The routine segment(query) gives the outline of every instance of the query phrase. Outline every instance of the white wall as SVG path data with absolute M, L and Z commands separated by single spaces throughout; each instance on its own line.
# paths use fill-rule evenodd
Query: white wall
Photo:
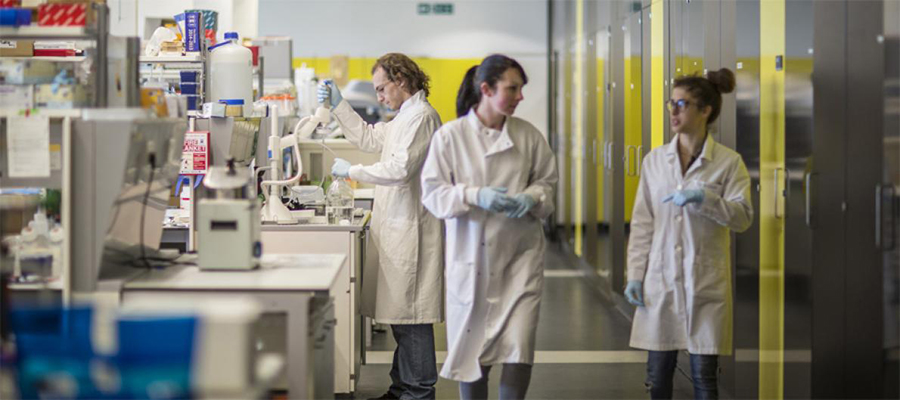
M 417 15 L 418 3 L 434 3 L 430 1 L 389 0 L 259 0 L 259 32 L 261 36 L 291 36 L 293 40 L 293 57 L 329 57 L 335 55 L 346 55 L 352 57 L 376 57 L 389 52 L 400 52 L 415 57 L 448 58 L 482 58 L 493 53 L 503 53 L 515 58 L 523 65 L 530 80 L 525 89 L 525 99 L 517 111 L 517 115 L 531 122 L 546 134 L 547 130 L 547 0 L 469 0 L 441 1 L 454 4 L 454 14 L 449 16 Z
M 106 2 L 110 8 L 111 32 L 116 35 L 125 36 L 139 36 L 147 40 L 146 22 L 148 18 L 162 18 L 169 19 L 187 9 L 207 9 L 216 11 L 218 15 L 218 26 L 217 39 L 222 40 L 225 31 L 238 31 L 241 37 L 253 37 L 258 36 L 258 0 L 118 0 Z

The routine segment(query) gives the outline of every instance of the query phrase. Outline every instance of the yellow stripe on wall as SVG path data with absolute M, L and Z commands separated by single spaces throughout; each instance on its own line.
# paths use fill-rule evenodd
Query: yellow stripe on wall
M 783 399 L 784 382 L 784 201 L 781 195 L 783 188 L 785 151 L 784 147 L 785 127 L 785 81 L 784 70 L 776 70 L 776 57 L 785 54 L 785 0 L 762 0 L 760 4 L 760 222 L 760 283 L 759 302 L 760 338 L 759 348 L 761 356 L 759 366 L 759 398 L 764 399 Z
M 575 189 L 575 237 L 574 252 L 580 257 L 583 253 L 583 228 L 584 222 L 583 203 L 584 183 L 583 179 L 584 171 L 584 159 L 583 155 L 584 137 L 584 95 L 585 90 L 584 73 L 584 0 L 576 0 L 576 52 L 574 81 L 575 85 L 575 91 L 573 95 L 575 99 L 575 118 L 574 141 L 575 146 L 573 155 L 575 163 L 574 179 Z
M 666 53 L 664 37 L 664 25 L 665 1 L 656 1 L 651 6 L 651 107 L 651 149 L 658 147 L 664 144 L 664 128 L 665 120 L 664 105 L 665 97 L 664 82 L 665 78 L 664 73 L 664 56 Z
M 412 58 L 431 79 L 429 101 L 439 114 L 444 123 L 456 119 L 456 96 L 466 72 L 470 67 L 480 64 L 481 58 L 454 59 L 434 58 Z M 371 69 L 378 58 L 365 57 L 349 58 L 348 67 L 348 79 L 371 80 Z M 319 58 L 294 58 L 292 64 L 296 69 L 305 63 L 307 67 L 314 68 L 317 76 L 321 78 L 331 76 L 331 59 L 326 57 Z M 527 96 L 528 87 L 526 85 L 525 92 Z
M 597 200 L 596 204 L 597 222 L 601 223 L 606 222 L 604 204 L 605 195 L 604 178 L 605 173 L 604 162 L 605 152 L 604 141 L 606 124 L 605 119 L 606 84 L 605 69 L 605 64 L 606 60 L 602 58 L 596 58 L 597 72 L 597 79 L 598 85 L 596 89 L 597 93 L 597 109 L 595 110 L 597 117 L 597 129 L 596 133 L 598 145 L 596 150 L 603 154 L 596 156 L 599 161 L 596 170 Z

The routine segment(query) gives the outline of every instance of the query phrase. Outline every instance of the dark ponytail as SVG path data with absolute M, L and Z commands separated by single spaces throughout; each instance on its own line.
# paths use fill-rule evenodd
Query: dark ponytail
M 480 102 L 481 98 L 481 91 L 480 87 L 482 83 L 487 83 L 491 88 L 495 88 L 497 83 L 501 77 L 508 69 L 513 68 L 519 72 L 523 80 L 523 84 L 527 84 L 528 79 L 522 66 L 515 60 L 504 55 L 494 54 L 484 59 L 480 65 L 470 68 L 467 72 L 458 92 L 456 104 L 457 112 L 457 116 L 461 117 Z
M 479 92 L 476 90 L 474 82 L 476 71 L 479 66 L 472 66 L 466 73 L 457 95 L 456 104 L 457 117 L 462 117 L 468 112 L 471 107 L 478 103 L 480 97 Z
M 722 94 L 730 93 L 735 89 L 736 81 L 734 73 L 729 68 L 723 68 L 716 71 L 711 71 L 707 72 L 706 77 L 696 75 L 684 76 L 675 79 L 674 88 L 683 88 L 687 90 L 693 98 L 698 100 L 700 109 L 706 106 L 712 106 L 712 111 L 706 123 L 711 124 L 718 118 L 721 110 Z

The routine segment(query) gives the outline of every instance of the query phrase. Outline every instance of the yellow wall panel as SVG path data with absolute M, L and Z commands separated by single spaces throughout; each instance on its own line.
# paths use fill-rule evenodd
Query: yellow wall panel
M 583 253 L 584 204 L 583 200 L 584 190 L 584 159 L 583 155 L 584 137 L 584 103 L 585 97 L 584 66 L 585 62 L 584 51 L 584 0 L 576 0 L 576 46 L 575 69 L 575 119 L 574 142 L 576 146 L 574 150 L 575 166 L 574 176 L 575 196 L 575 239 L 574 252 L 580 257 Z
M 573 127 L 572 121 L 573 111 L 573 71 L 574 67 L 571 53 L 568 50 L 564 56 L 563 67 L 563 89 L 561 94 L 564 100 L 562 113 L 563 125 L 563 140 L 561 146 L 563 154 L 562 170 L 558 172 L 560 173 L 562 183 L 560 187 L 564 195 L 564 202 L 562 210 L 565 223 L 569 225 L 573 224 L 572 195 L 574 186 L 573 185 L 570 172 L 572 167 L 571 150 L 572 131 Z
M 665 78 L 664 71 L 664 56 L 666 53 L 664 37 L 664 20 L 665 2 L 661 1 L 656 1 L 651 6 L 651 99 L 650 103 L 651 113 L 651 149 L 644 149 L 648 151 L 664 144 L 664 127 L 666 115 L 664 111 L 665 91 L 664 82 Z
M 783 70 L 776 70 L 776 56 L 785 54 L 785 0 L 767 0 L 760 2 L 760 190 L 760 275 L 759 312 L 760 328 L 759 398 L 764 399 L 783 399 L 784 381 L 784 201 L 781 193 L 784 188 L 785 132 L 785 78 Z

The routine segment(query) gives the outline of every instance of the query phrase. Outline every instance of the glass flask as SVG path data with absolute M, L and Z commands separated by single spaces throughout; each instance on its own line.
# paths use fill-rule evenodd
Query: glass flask
M 353 191 L 347 179 L 336 178 L 329 187 L 326 196 L 326 213 L 329 224 L 340 225 L 350 225 L 353 221 L 354 197 Z

